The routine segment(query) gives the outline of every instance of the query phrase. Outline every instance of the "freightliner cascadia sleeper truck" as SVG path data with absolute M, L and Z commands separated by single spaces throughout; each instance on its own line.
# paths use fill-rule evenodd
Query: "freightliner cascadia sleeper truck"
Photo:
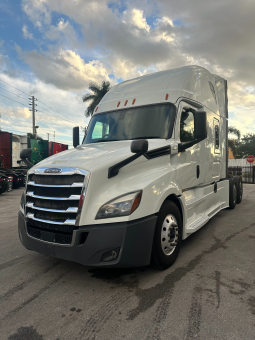
M 68 260 L 91 266 L 108 267 L 133 267 L 150 265 L 162 269 L 167 268 L 174 263 L 180 250 L 181 242 L 204 225 L 218 212 L 227 207 L 234 208 L 242 199 L 242 183 L 240 177 L 228 178 L 228 139 L 227 81 L 199 66 L 188 66 L 143 76 L 117 84 L 103 98 L 95 110 L 91 119 L 83 143 L 79 145 L 78 129 L 74 128 L 74 149 L 47 158 L 29 170 L 26 189 L 22 196 L 18 222 L 19 236 L 22 243 L 26 248 L 46 255 Z M 21 158 L 29 163 L 30 149 L 21 152 Z

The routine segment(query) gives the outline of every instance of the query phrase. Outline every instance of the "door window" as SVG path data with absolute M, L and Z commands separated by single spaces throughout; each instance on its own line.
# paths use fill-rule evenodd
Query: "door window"
M 94 127 L 94 129 L 92 135 L 92 139 L 96 139 L 105 138 L 109 133 L 109 125 L 105 123 L 97 121 Z
M 192 112 L 187 109 L 184 109 L 181 116 L 180 129 L 180 141 L 183 142 L 187 142 L 192 141 L 195 139 L 194 136 L 194 116 Z

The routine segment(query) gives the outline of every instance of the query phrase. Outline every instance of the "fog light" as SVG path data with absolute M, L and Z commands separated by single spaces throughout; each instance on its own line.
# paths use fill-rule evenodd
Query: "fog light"
M 113 249 L 104 253 L 101 259 L 101 262 L 107 262 L 116 260 L 119 254 L 120 248 L 116 248 L 114 249 Z

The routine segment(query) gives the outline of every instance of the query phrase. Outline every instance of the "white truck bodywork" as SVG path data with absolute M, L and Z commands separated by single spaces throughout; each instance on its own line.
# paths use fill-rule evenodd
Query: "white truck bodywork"
M 120 169 L 117 176 L 108 179 L 108 169 L 115 164 L 124 160 L 132 155 L 130 148 L 131 140 L 125 140 L 81 145 L 75 148 L 50 157 L 33 167 L 28 173 L 35 174 L 42 169 L 68 167 L 85 170 L 90 173 L 78 222 L 79 226 L 89 226 L 88 230 L 99 227 L 121 223 L 130 223 L 152 216 L 156 216 L 166 199 L 172 198 L 179 206 L 183 220 L 183 229 L 182 238 L 184 239 L 199 229 L 213 216 L 222 209 L 229 207 L 229 182 L 227 178 L 227 95 L 226 81 L 222 78 L 212 74 L 202 67 L 194 66 L 187 66 L 181 68 L 159 72 L 126 81 L 115 86 L 106 94 L 99 104 L 94 113 L 96 115 L 106 112 L 162 103 L 173 103 L 177 109 L 171 139 L 148 139 L 149 151 L 170 146 L 172 153 L 149 159 L 142 156 Z M 180 126 L 181 114 L 184 110 L 207 111 L 207 138 L 187 149 L 183 152 L 178 152 L 178 146 L 180 142 Z M 142 190 L 142 196 L 139 207 L 131 214 L 127 216 L 99 219 L 95 218 L 101 206 L 117 197 L 137 190 Z M 118 260 L 102 264 L 80 259 L 76 256 L 75 261 L 85 264 L 118 266 Z M 53 244 L 47 244 L 47 249 L 59 247 L 64 246 Z M 68 256 L 60 255 L 56 251 L 54 256 L 68 259 Z M 216 128 L 219 133 L 216 146 L 215 134 Z M 25 236 L 20 233 L 23 245 Z M 37 244 L 44 242 L 36 239 Z M 39 252 L 48 253 L 40 248 Z M 74 241 L 68 247 L 74 247 Z M 35 245 L 29 248 L 37 250 Z M 130 265 L 134 266 L 133 261 Z M 120 266 L 129 266 L 124 264 Z

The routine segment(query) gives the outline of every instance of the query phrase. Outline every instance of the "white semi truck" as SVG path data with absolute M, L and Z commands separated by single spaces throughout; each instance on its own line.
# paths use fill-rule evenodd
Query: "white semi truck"
M 217 213 L 226 207 L 234 208 L 236 203 L 241 203 L 243 189 L 240 177 L 228 178 L 228 134 L 227 81 L 199 66 L 187 66 L 180 68 L 154 73 L 123 82 L 113 87 L 104 97 L 96 108 L 90 121 L 84 141 L 79 145 L 78 129 L 74 128 L 74 149 L 66 151 L 48 158 L 31 168 L 28 173 L 27 186 L 21 200 L 18 224 L 20 240 L 26 248 L 46 255 L 68 260 L 91 266 L 107 267 L 133 267 L 149 265 L 162 269 L 167 268 L 174 263 L 178 255 L 182 241 L 206 224 Z M 22 151 L 21 158 L 28 162 L 31 150 Z

